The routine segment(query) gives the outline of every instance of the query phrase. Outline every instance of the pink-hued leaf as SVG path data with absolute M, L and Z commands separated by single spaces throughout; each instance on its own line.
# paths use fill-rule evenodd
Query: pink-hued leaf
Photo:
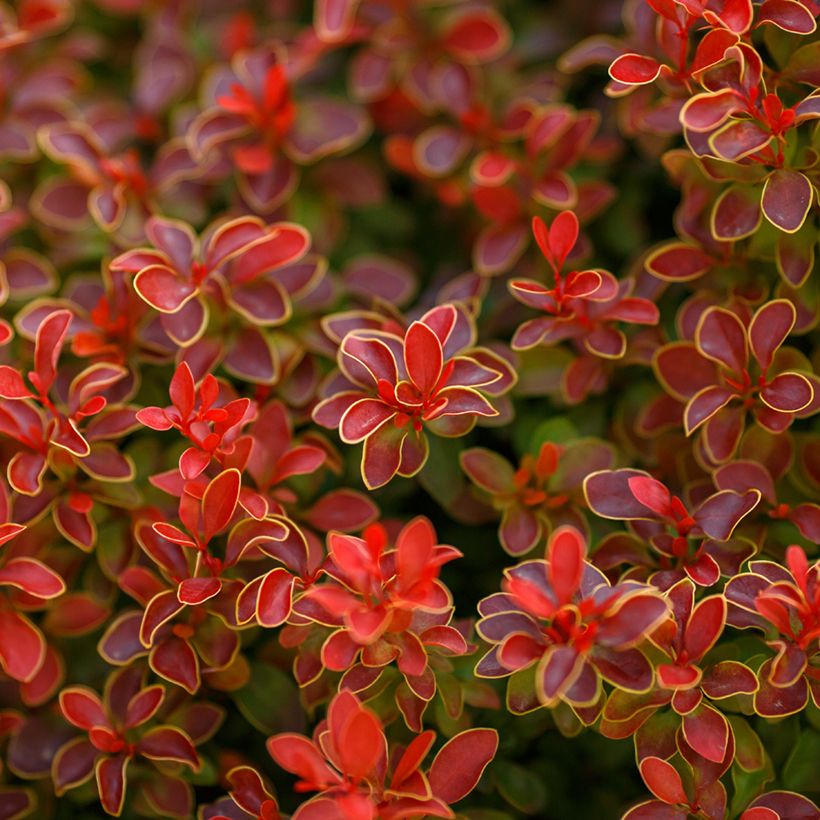
M 784 298 L 768 302 L 759 308 L 754 315 L 750 324 L 748 334 L 752 353 L 760 365 L 763 372 L 768 370 L 778 349 L 788 336 L 794 326 L 796 319 L 796 311 L 793 304 Z
M 743 100 L 734 89 L 726 88 L 718 91 L 699 94 L 689 99 L 680 111 L 680 118 L 683 125 L 690 130 L 700 132 L 709 132 L 721 125 L 730 115 L 743 108 Z
M 172 635 L 158 643 L 152 650 L 149 657 L 149 663 L 153 671 L 161 677 L 183 688 L 192 695 L 198 690 L 200 683 L 200 671 L 198 657 L 188 642 Z
M 499 535 L 503 548 L 512 555 L 524 555 L 537 545 L 543 534 L 543 527 L 537 516 L 530 510 L 514 502 L 504 510 L 499 530 Z
M 308 164 L 330 155 L 350 150 L 362 142 L 370 131 L 370 123 L 365 113 L 360 109 L 348 103 L 333 99 L 314 97 L 300 101 L 297 118 L 288 137 L 288 154 L 300 164 Z
M 65 791 L 81 784 L 91 778 L 94 773 L 94 766 L 99 753 L 85 737 L 79 737 L 65 744 L 59 749 L 52 762 L 52 777 L 54 781 L 55 791 L 58 796 L 62 795 Z
M 711 136 L 709 144 L 714 152 L 725 161 L 735 162 L 764 149 L 772 139 L 771 131 L 750 120 L 731 120 Z
M 687 820 L 689 813 L 687 809 L 656 800 L 649 800 L 635 806 L 623 815 L 622 820 Z
M 690 399 L 686 406 L 684 414 L 684 425 L 686 434 L 690 435 L 728 404 L 731 399 L 735 397 L 734 391 L 718 385 L 706 387 Z
M 119 755 L 114 757 L 101 757 L 96 763 L 96 779 L 101 802 L 105 811 L 109 814 L 117 816 L 121 814 L 125 798 L 126 782 L 126 770 L 130 759 L 124 755 Z
M 310 247 L 310 235 L 304 228 L 292 223 L 279 222 L 268 227 L 264 236 L 248 245 L 234 259 L 230 275 L 230 281 L 235 284 L 246 284 L 257 279 L 263 275 L 295 262 L 302 258 Z
M 484 448 L 472 448 L 461 452 L 460 461 L 462 468 L 472 482 L 482 489 L 494 494 L 515 492 L 514 475 L 514 470 L 506 459 L 494 452 Z
M 741 820 L 775 820 L 775 816 L 784 820 L 791 817 L 795 820 L 810 820 L 817 816 L 817 806 L 808 798 L 794 792 L 780 791 L 772 791 L 758 797 L 749 804 L 749 808 L 741 816 Z M 758 809 L 768 810 L 771 814 L 753 814 Z
M 705 694 L 713 700 L 731 696 L 739 693 L 752 694 L 758 689 L 758 681 L 751 669 L 736 661 L 722 661 L 710 667 L 704 675 L 701 686 Z
M 387 483 L 396 475 L 401 463 L 401 453 L 403 440 L 408 433 L 404 430 L 396 427 L 390 423 L 382 425 L 366 438 L 363 450 L 361 466 L 362 477 L 368 489 L 374 489 Z
M 727 241 L 735 241 L 754 234 L 761 224 L 762 216 L 759 193 L 756 189 L 750 186 L 732 186 L 723 193 L 715 203 L 711 217 L 712 233 L 717 239 Z
M 166 760 L 175 761 L 186 764 L 196 771 L 200 768 L 199 758 L 189 737 L 180 729 L 170 726 L 160 726 L 150 730 L 141 737 L 137 744 L 137 750 L 140 755 L 156 760 Z
M 338 42 L 344 40 L 348 35 L 353 26 L 356 12 L 360 0 L 317 0 L 314 15 L 314 23 L 318 37 L 325 42 Z
M 587 476 L 584 482 L 584 492 L 591 510 L 601 517 L 619 520 L 653 518 L 651 511 L 636 498 L 630 487 L 629 482 L 633 477 L 647 478 L 646 474 L 638 470 L 623 469 L 598 471 Z
M 714 261 L 710 256 L 698 248 L 682 242 L 673 242 L 662 245 L 649 255 L 645 263 L 647 270 L 658 278 L 668 281 L 690 281 L 701 276 L 713 267 Z
M 698 348 L 701 353 L 736 374 L 740 374 L 746 366 L 748 359 L 746 331 L 736 314 L 721 308 L 710 308 L 704 313 L 696 330 L 695 340 Z
M 814 391 L 811 383 L 804 375 L 797 373 L 780 373 L 760 390 L 760 398 L 767 406 L 777 411 L 789 413 L 797 412 L 807 407 L 814 397 Z
M 761 201 L 761 205 L 764 216 L 776 227 L 788 233 L 794 233 L 799 230 L 805 220 L 811 206 L 814 190 L 808 178 L 802 173 L 780 169 L 772 172 L 765 183 Z
M 529 237 L 526 224 L 522 222 L 518 222 L 511 224 L 500 224 L 488 226 L 481 231 L 475 242 L 473 250 L 473 264 L 477 271 L 486 276 L 496 276 L 509 270 L 521 256 L 527 246 Z
M 720 541 L 726 541 L 743 518 L 756 507 L 761 497 L 761 492 L 755 488 L 744 493 L 738 493 L 728 490 L 718 492 L 706 499 L 692 514 L 694 519 L 708 536 Z
M 667 344 L 656 352 L 654 363 L 659 380 L 664 388 L 673 396 L 681 401 L 686 402 L 699 391 L 716 383 L 718 378 L 716 365 L 711 360 L 700 354 L 695 346 L 688 342 Z
M 601 623 L 598 633 L 598 640 L 602 646 L 623 649 L 634 645 L 653 629 L 667 615 L 668 609 L 666 600 L 654 595 L 639 594 L 628 597 L 614 612 L 607 615 Z
M 575 682 L 581 673 L 584 663 L 584 659 L 575 647 L 568 645 L 556 645 L 549 648 L 539 663 L 536 673 L 536 689 L 540 700 L 546 704 L 551 704 L 567 691 Z
M 775 25 L 786 31 L 798 34 L 806 35 L 814 32 L 817 26 L 814 14 L 804 5 L 796 0 L 764 0 L 759 9 L 757 16 L 757 25 L 762 25 L 768 23 Z

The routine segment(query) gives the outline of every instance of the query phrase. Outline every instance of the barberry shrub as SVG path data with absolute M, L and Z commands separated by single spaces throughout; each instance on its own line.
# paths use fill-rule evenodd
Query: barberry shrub
M 415 819 L 820 820 L 820 278 L 820 4 L 815 0 L 154 0 L 0 0 L 0 820 L 105 817 L 219 820 L 405 820 Z

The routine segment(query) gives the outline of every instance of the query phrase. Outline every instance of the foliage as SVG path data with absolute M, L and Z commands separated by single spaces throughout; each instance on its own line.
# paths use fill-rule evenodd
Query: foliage
M 630 820 L 818 820 L 820 737 L 820 290 L 816 270 L 820 200 L 820 4 L 815 0 L 332 0 L 217 3 L 201 0 L 20 0 L 0 8 L 0 820 L 105 816 L 249 820 L 624 818 Z

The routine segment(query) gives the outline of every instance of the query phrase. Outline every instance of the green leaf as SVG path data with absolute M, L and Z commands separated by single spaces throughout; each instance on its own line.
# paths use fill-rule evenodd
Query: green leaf
M 542 444 L 548 442 L 562 444 L 580 437 L 578 431 L 573 423 L 564 416 L 556 416 L 545 421 L 538 425 L 533 434 L 529 450 L 533 453 L 538 453 Z
M 820 757 L 820 732 L 806 728 L 800 735 L 789 758 L 786 763 L 783 772 L 783 781 L 786 788 L 800 792 L 815 792 L 820 791 L 820 768 L 818 764 Z
M 299 701 L 298 690 L 290 676 L 278 668 L 267 664 L 256 663 L 251 665 L 251 676 L 246 686 L 237 691 L 233 695 L 236 705 L 247 720 L 258 730 L 268 735 L 285 731 L 304 731 L 304 714 Z
M 516 809 L 530 815 L 541 813 L 547 802 L 548 793 L 542 779 L 532 771 L 510 762 L 503 761 L 496 761 L 493 767 L 493 775 L 499 791 L 503 798 Z

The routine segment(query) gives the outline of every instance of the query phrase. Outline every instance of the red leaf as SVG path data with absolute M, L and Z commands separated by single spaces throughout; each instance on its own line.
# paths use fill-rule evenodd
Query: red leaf
M 650 510 L 663 517 L 671 515 L 671 495 L 668 489 L 659 481 L 648 476 L 638 475 L 628 478 L 628 486 L 635 499 Z
M 128 704 L 125 722 L 125 728 L 133 728 L 146 722 L 155 715 L 162 704 L 166 692 L 162 685 L 157 684 L 148 687 L 135 694 Z
M 221 589 L 222 583 L 219 578 L 191 578 L 183 580 L 178 586 L 177 597 L 180 602 L 187 605 L 196 606 L 201 604 L 217 595 Z
M 725 717 L 714 709 L 702 703 L 698 708 L 688 714 L 684 715 L 682 725 L 684 737 L 689 746 L 696 752 L 712 762 L 719 763 L 725 759 L 729 740 L 729 726 Z
M 711 648 L 722 633 L 725 624 L 727 607 L 725 598 L 721 596 L 713 596 L 701 600 L 693 610 L 686 625 L 683 641 L 690 662 L 697 663 Z
M 448 805 L 458 802 L 473 790 L 480 780 L 485 769 L 496 754 L 499 740 L 498 733 L 493 729 L 476 728 L 462 732 L 447 742 L 438 753 L 433 761 L 428 774 L 431 789 L 434 795 Z
M 216 534 L 228 526 L 237 506 L 241 484 L 241 475 L 238 469 L 229 469 L 223 471 L 209 483 L 202 498 L 203 539 L 207 543 Z
M 294 579 L 286 569 L 278 567 L 265 574 L 259 588 L 256 607 L 256 616 L 260 625 L 266 627 L 273 627 L 281 625 L 289 616 L 291 611 Z
M 269 738 L 266 745 L 269 753 L 278 766 L 298 776 L 307 783 L 319 785 L 338 783 L 341 778 L 327 763 L 315 744 L 308 739 L 300 735 L 291 733 L 282 733 Z
M 149 657 L 149 662 L 152 669 L 159 676 L 182 687 L 187 691 L 192 694 L 198 690 L 200 683 L 200 674 L 198 657 L 188 642 L 172 635 L 158 643 L 152 650 Z
M 19 399 L 32 398 L 33 394 L 28 389 L 25 384 L 21 375 L 14 369 L 6 365 L 0 365 L 0 398 L 11 399 Z
M 23 615 L 13 611 L 0 611 L 0 661 L 6 674 L 18 681 L 26 682 L 32 680 L 38 672 L 44 662 L 46 650 L 45 639 L 37 628 Z
M 423 396 L 431 395 L 440 378 L 443 365 L 443 358 L 442 345 L 435 333 L 425 324 L 421 322 L 414 322 L 407 331 L 404 341 L 404 359 L 408 375 Z
M 615 80 L 626 85 L 641 85 L 653 82 L 661 72 L 662 66 L 653 58 L 633 53 L 628 53 L 620 56 L 609 66 L 609 74 Z
M 57 573 L 36 559 L 19 557 L 9 560 L 4 567 L 0 568 L 0 585 L 11 585 L 39 598 L 50 599 L 63 594 L 66 589 L 65 583 Z
M 379 398 L 362 398 L 351 405 L 344 413 L 339 424 L 339 433 L 341 440 L 348 444 L 353 444 L 363 441 L 396 415 L 396 411 Z
M 94 727 L 106 727 L 110 725 L 101 701 L 97 693 L 87 687 L 75 686 L 64 689 L 59 696 L 60 707 L 64 717 L 71 723 L 81 729 L 88 730 Z
M 112 757 L 101 757 L 98 761 L 96 767 L 96 779 L 101 802 L 106 812 L 114 816 L 120 816 L 124 804 L 126 785 L 126 774 L 129 758 L 123 755 Z
M 361 705 L 355 696 L 347 690 L 343 690 L 331 702 L 328 712 L 328 721 L 335 750 L 344 773 L 355 781 L 372 773 L 378 764 L 386 755 L 386 743 L 380 722 L 374 713 Z
M 190 367 L 186 362 L 182 362 L 177 368 L 171 380 L 169 388 L 169 396 L 172 403 L 179 412 L 182 419 L 187 420 L 193 412 L 196 398 L 195 382 Z
M 35 387 L 43 394 L 48 393 L 55 379 L 57 364 L 69 326 L 73 318 L 72 312 L 66 310 L 58 310 L 48 315 L 41 323 L 36 332 L 34 364 L 36 379 L 36 383 L 32 381 Z
M 649 790 L 663 802 L 672 805 L 688 805 L 689 801 L 684 790 L 681 778 L 674 766 L 666 761 L 659 758 L 650 756 L 643 759 L 639 765 L 641 775 Z
M 175 727 L 167 726 L 161 726 L 150 730 L 141 737 L 137 744 L 137 751 L 140 755 L 156 760 L 169 760 L 187 764 L 195 771 L 199 771 L 200 764 L 198 756 L 191 740 L 183 731 Z
M 457 17 L 455 23 L 448 27 L 442 38 L 442 45 L 461 61 L 482 63 L 495 59 L 505 52 L 510 42 L 510 31 L 504 19 L 490 9 L 484 10 L 466 11 Z
M 548 575 L 559 604 L 570 602 L 578 589 L 584 572 L 585 564 L 586 545 L 580 533 L 573 527 L 566 526 L 558 529 L 551 537 L 547 550 L 547 559 L 549 563 Z

